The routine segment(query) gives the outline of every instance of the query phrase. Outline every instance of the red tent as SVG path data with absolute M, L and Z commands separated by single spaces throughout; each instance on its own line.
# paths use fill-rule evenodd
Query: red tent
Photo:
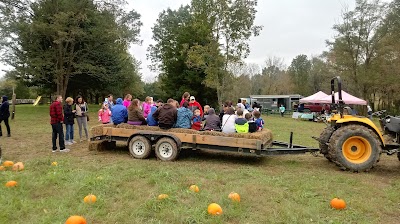
M 303 98 L 299 100 L 301 104 L 302 103 L 324 103 L 320 101 L 322 100 L 322 99 L 328 96 L 328 95 L 321 91 L 318 92 L 310 96 Z
M 367 103 L 365 100 L 357 98 L 358 97 L 353 96 L 346 92 L 342 90 L 342 99 L 344 102 L 344 104 L 353 105 L 367 105 Z M 331 103 L 332 101 L 332 95 L 329 95 L 319 101 L 321 101 L 321 103 Z M 338 93 L 337 91 L 335 94 L 335 100 L 337 104 L 339 99 Z

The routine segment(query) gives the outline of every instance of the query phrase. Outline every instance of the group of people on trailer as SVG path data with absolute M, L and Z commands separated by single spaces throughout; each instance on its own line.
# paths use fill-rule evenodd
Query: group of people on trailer
M 98 120 L 103 124 L 117 124 L 126 123 L 132 125 L 139 125 L 158 126 L 162 129 L 181 128 L 192 129 L 202 131 L 220 131 L 224 133 L 243 133 L 254 132 L 262 130 L 264 126 L 264 122 L 259 111 L 260 106 L 256 104 L 252 108 L 244 101 L 239 101 L 235 108 L 230 100 L 225 102 L 218 116 L 213 108 L 207 105 L 203 108 L 197 100 L 187 92 L 185 92 L 180 102 L 170 98 L 165 104 L 161 99 L 154 102 L 152 97 L 147 96 L 142 104 L 139 99 L 133 99 L 132 95 L 127 94 L 124 99 L 119 98 L 114 102 L 113 95 L 109 95 L 102 104 L 101 108 L 98 112 Z M 53 152 L 57 151 L 56 139 L 59 138 L 59 143 L 60 151 L 65 152 L 70 151 L 64 146 L 74 144 L 74 122 L 76 118 L 78 124 L 80 141 L 84 141 L 89 138 L 88 131 L 89 109 L 88 105 L 80 95 L 75 100 L 71 97 L 67 97 L 62 107 L 62 96 L 57 96 L 55 101 L 50 105 L 50 113 L 52 129 L 52 134 Z M 64 137 L 63 122 L 65 125 L 65 135 Z M 82 138 L 83 130 L 86 138 Z
M 206 104 L 203 108 L 193 95 L 192 97 L 188 92 L 185 92 L 180 102 L 170 98 L 165 104 L 161 99 L 154 102 L 152 97 L 147 96 L 142 104 L 139 99 L 132 99 L 131 95 L 127 94 L 124 100 L 119 97 L 114 105 L 113 96 L 109 95 L 105 100 L 101 108 L 98 113 L 98 120 L 104 124 L 112 123 L 116 125 L 123 123 L 134 125 L 139 125 L 158 126 L 162 129 L 179 128 L 191 129 L 205 131 L 220 131 L 226 133 L 245 133 L 259 131 L 263 129 L 264 123 L 259 110 L 251 108 L 252 113 L 246 108 L 245 103 L 240 102 L 236 106 L 236 108 L 232 106 L 232 101 L 225 102 L 219 116 L 216 113 L 215 109 Z

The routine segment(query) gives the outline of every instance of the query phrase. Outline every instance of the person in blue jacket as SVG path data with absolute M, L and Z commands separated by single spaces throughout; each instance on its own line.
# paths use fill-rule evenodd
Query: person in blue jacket
M 181 105 L 183 106 L 179 108 L 177 114 L 177 120 L 174 126 L 174 128 L 185 128 L 190 129 L 192 124 L 191 125 L 191 120 L 193 116 L 193 112 L 189 109 L 188 108 L 189 103 L 187 102 L 185 102 Z
M 125 106 L 124 107 L 122 98 L 118 98 L 116 101 L 116 103 L 112 108 L 111 110 L 112 114 L 112 120 L 115 125 L 117 125 L 121 123 L 123 123 L 127 120 L 128 116 L 127 110 Z

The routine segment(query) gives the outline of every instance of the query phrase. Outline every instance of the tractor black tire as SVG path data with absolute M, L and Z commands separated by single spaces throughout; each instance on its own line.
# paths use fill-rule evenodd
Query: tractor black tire
M 332 160 L 329 154 L 328 143 L 335 129 L 333 127 L 329 126 L 327 127 L 326 127 L 320 135 L 319 139 L 319 143 L 320 153 L 324 155 L 331 163 L 332 161 Z
M 338 165 L 341 169 L 356 172 L 368 171 L 374 167 L 380 159 L 380 155 L 382 151 L 380 141 L 375 132 L 365 126 L 359 125 L 347 125 L 338 129 L 332 134 L 328 148 L 330 157 L 334 163 Z
M 142 136 L 134 136 L 129 142 L 129 151 L 132 157 L 133 157 L 137 159 L 144 159 L 148 158 L 151 153 L 152 149 L 152 147 L 151 143 L 146 137 Z
M 172 139 L 168 137 L 163 137 L 158 140 L 155 146 L 155 153 L 158 159 L 159 159 L 163 161 L 172 161 L 176 160 L 179 154 L 179 149 L 176 142 Z

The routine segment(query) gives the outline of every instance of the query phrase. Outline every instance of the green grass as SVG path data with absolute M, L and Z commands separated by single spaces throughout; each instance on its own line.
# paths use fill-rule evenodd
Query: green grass
M 0 171 L 0 223 L 63 223 L 71 215 L 83 215 L 89 223 L 397 223 L 400 209 L 400 163 L 396 158 L 383 155 L 377 167 L 368 173 L 353 173 L 340 171 L 337 167 L 322 157 L 314 157 L 309 154 L 258 158 L 252 157 L 189 151 L 183 152 L 177 162 L 162 162 L 153 158 L 146 160 L 136 160 L 131 158 L 128 151 L 123 147 L 114 150 L 99 152 L 87 151 L 87 143 L 81 143 L 71 146 L 71 153 L 51 153 L 51 127 L 49 123 L 48 107 L 17 106 L 16 120 L 11 121 L 12 138 L 0 137 L 0 144 L 3 150 L 3 160 L 22 161 L 26 165 L 23 172 Z M 317 147 L 317 142 L 310 136 L 318 136 L 325 125 L 312 122 L 293 120 L 289 117 L 267 116 L 265 117 L 266 126 L 272 130 L 276 140 L 288 141 L 290 131 L 294 131 L 294 143 L 303 145 Z M 340 197 L 346 200 L 348 206 L 346 210 L 338 211 L 329 208 L 329 201 L 334 197 Z M 219 217 L 212 217 L 207 214 L 207 205 L 213 202 L 221 204 L 224 214 Z M 231 203 L 227 197 L 232 190 L 241 194 L 241 204 Z M 96 194 L 98 201 L 92 205 L 83 204 L 83 197 L 90 193 Z M 7 180 L 18 180 L 18 187 L 9 189 L 3 186 Z M 201 188 L 198 194 L 187 191 L 191 184 L 196 184 Z M 162 201 L 155 199 L 161 192 L 170 195 L 169 199 Z M 91 115 L 90 126 L 97 124 L 95 111 Z M 75 139 L 79 140 L 77 128 L 75 124 Z M 59 162 L 56 167 L 50 165 L 53 160 Z

